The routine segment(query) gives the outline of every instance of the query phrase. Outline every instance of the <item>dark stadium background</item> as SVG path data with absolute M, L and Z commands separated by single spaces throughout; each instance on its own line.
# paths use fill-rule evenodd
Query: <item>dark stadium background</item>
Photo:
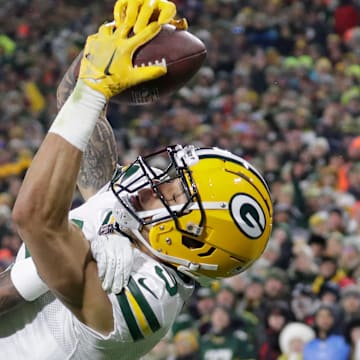
M 112 104 L 107 115 L 115 130 L 121 163 L 128 163 L 139 153 L 152 151 L 170 143 L 182 142 L 227 148 L 250 161 L 262 171 L 270 185 L 275 209 L 273 234 L 263 257 L 246 273 L 225 281 L 214 283 L 211 289 L 199 289 L 174 326 L 173 330 L 147 358 L 152 359 L 211 359 L 215 349 L 225 348 L 222 358 L 280 360 L 289 359 L 289 340 L 295 335 L 308 343 L 302 359 L 359 359 L 360 297 L 360 2 L 335 0 L 290 1 L 280 0 L 203 0 L 176 1 L 179 15 L 187 17 L 191 31 L 204 41 L 209 51 L 206 62 L 194 79 L 177 93 L 153 105 L 140 107 Z M 5 269 L 13 260 L 21 242 L 11 222 L 11 210 L 24 174 L 56 112 L 56 88 L 68 66 L 83 46 L 86 36 L 96 31 L 98 24 L 111 19 L 113 1 L 0 0 L 0 269 Z M 218 324 L 228 317 L 231 323 L 224 330 Z M 82 202 L 78 193 L 74 198 L 74 206 Z M 316 340 L 322 344 L 322 354 L 316 347 Z M 343 348 L 336 347 L 336 341 L 343 341 Z

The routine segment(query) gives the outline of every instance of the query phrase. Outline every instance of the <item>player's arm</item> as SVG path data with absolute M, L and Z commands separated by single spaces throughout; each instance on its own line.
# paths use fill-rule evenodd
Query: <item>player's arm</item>
M 71 203 L 81 159 L 81 151 L 60 136 L 50 132 L 46 137 L 26 175 L 13 210 L 14 223 L 17 224 L 19 233 L 29 249 L 40 276 L 54 293 L 70 308 L 79 319 L 101 331 L 108 331 L 111 323 L 111 316 L 106 301 L 105 293 L 99 287 L 95 263 L 90 261 L 89 246 L 81 231 L 69 222 L 67 218 L 67 212 Z M 90 307 L 95 314 L 102 310 L 104 317 L 103 321 L 97 318 L 93 319 L 88 318 L 89 314 L 82 310 Z M 89 295 L 87 286 L 90 282 L 93 286 L 92 295 L 98 298 L 94 305 L 88 304 Z
M 93 195 L 105 185 L 111 178 L 116 167 L 117 159 L 116 143 L 113 131 L 106 117 L 106 107 L 99 116 L 95 128 L 88 144 L 84 152 L 79 173 L 77 180 L 77 186 L 84 199 L 86 200 Z M 59 111 L 74 89 L 77 79 L 75 75 L 78 73 L 78 68 L 83 52 L 81 52 L 72 63 L 65 74 L 57 89 L 57 104 Z
M 18 195 L 13 212 L 13 218 L 21 236 L 29 249 L 41 277 L 57 297 L 84 323 L 101 332 L 107 333 L 113 328 L 112 309 L 107 296 L 101 287 L 95 262 L 91 261 L 89 244 L 80 229 L 68 221 L 68 215 L 84 150 L 94 129 L 96 121 L 108 98 L 135 84 L 155 78 L 164 74 L 167 69 L 160 65 L 143 67 L 135 69 L 132 65 L 132 55 L 136 49 L 156 35 L 160 30 L 160 24 L 153 22 L 129 39 L 120 24 L 115 28 L 107 25 L 101 27 L 98 34 L 88 38 L 77 84 L 73 92 L 60 111 L 31 164 Z M 136 20 L 127 13 L 124 24 Z
M 84 199 L 86 200 L 93 195 L 108 182 L 112 175 L 116 165 L 116 146 L 113 131 L 106 118 L 106 109 L 101 112 L 92 135 L 84 153 L 77 181 L 78 187 Z M 19 261 L 13 264 L 12 268 L 0 273 L 0 314 L 8 312 L 28 301 L 33 301 L 47 291 L 47 287 L 38 275 L 32 259 L 28 259 Z M 59 111 L 74 89 L 77 79 L 75 76 L 76 68 L 80 64 L 82 53 L 80 53 L 70 66 L 59 84 L 57 91 L 57 103 Z M 101 280 L 107 280 L 102 286 L 108 285 L 106 290 L 110 290 L 112 286 L 106 278 Z

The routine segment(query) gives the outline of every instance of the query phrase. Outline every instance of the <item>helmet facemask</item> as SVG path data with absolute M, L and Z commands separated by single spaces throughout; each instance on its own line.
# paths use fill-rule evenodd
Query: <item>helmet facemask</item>
M 121 230 L 134 229 L 140 230 L 145 226 L 171 219 L 175 221 L 179 227 L 178 230 L 189 235 L 195 235 L 201 232 L 201 228 L 205 218 L 205 214 L 202 208 L 200 198 L 196 186 L 191 176 L 190 166 L 198 161 L 194 146 L 188 146 L 184 148 L 180 145 L 176 145 L 144 157 L 139 156 L 133 163 L 115 174 L 111 182 L 111 187 L 113 192 L 121 204 L 115 211 L 117 216 L 117 220 Z M 163 205 L 159 209 L 144 211 L 136 211 L 131 203 L 131 198 L 136 197 L 141 189 L 151 189 L 156 195 Z M 166 196 L 161 190 L 161 185 L 174 181 L 178 182 L 185 199 L 183 203 L 174 206 L 170 204 Z M 181 229 L 177 219 L 187 213 L 194 204 L 203 212 L 199 224 L 194 224 L 194 228 Z M 150 165 L 159 158 L 168 161 L 163 169 L 156 168 Z

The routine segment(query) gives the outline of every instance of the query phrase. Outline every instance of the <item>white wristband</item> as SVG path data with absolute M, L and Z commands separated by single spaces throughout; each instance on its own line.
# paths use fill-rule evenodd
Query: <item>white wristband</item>
M 95 127 L 98 118 L 106 103 L 106 99 L 104 95 L 99 92 L 88 87 L 82 80 L 78 80 L 76 85 L 73 91 L 57 115 L 49 130 L 49 132 L 57 134 L 76 147 L 81 151 L 84 151 Z
M 28 258 L 23 260 L 15 262 L 10 272 L 10 276 L 13 284 L 19 293 L 24 299 L 28 301 L 32 301 L 36 299 L 45 293 L 49 290 L 47 286 L 40 278 L 32 258 Z

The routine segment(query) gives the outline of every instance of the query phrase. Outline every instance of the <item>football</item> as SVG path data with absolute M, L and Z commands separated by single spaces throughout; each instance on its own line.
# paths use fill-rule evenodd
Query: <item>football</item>
M 152 103 L 164 96 L 169 96 L 179 89 L 192 78 L 202 65 L 206 57 L 206 48 L 203 42 L 187 30 L 178 30 L 174 25 L 163 25 L 161 30 L 158 35 L 149 42 L 139 48 L 135 53 L 133 59 L 134 65 L 140 66 L 163 61 L 165 58 L 167 66 L 167 73 L 163 76 L 157 79 L 146 82 L 127 89 L 111 99 L 112 102 L 119 103 L 124 103 L 134 105 L 140 105 Z M 75 75 L 78 75 L 81 58 L 80 54 L 74 61 L 79 62 L 75 68 Z

